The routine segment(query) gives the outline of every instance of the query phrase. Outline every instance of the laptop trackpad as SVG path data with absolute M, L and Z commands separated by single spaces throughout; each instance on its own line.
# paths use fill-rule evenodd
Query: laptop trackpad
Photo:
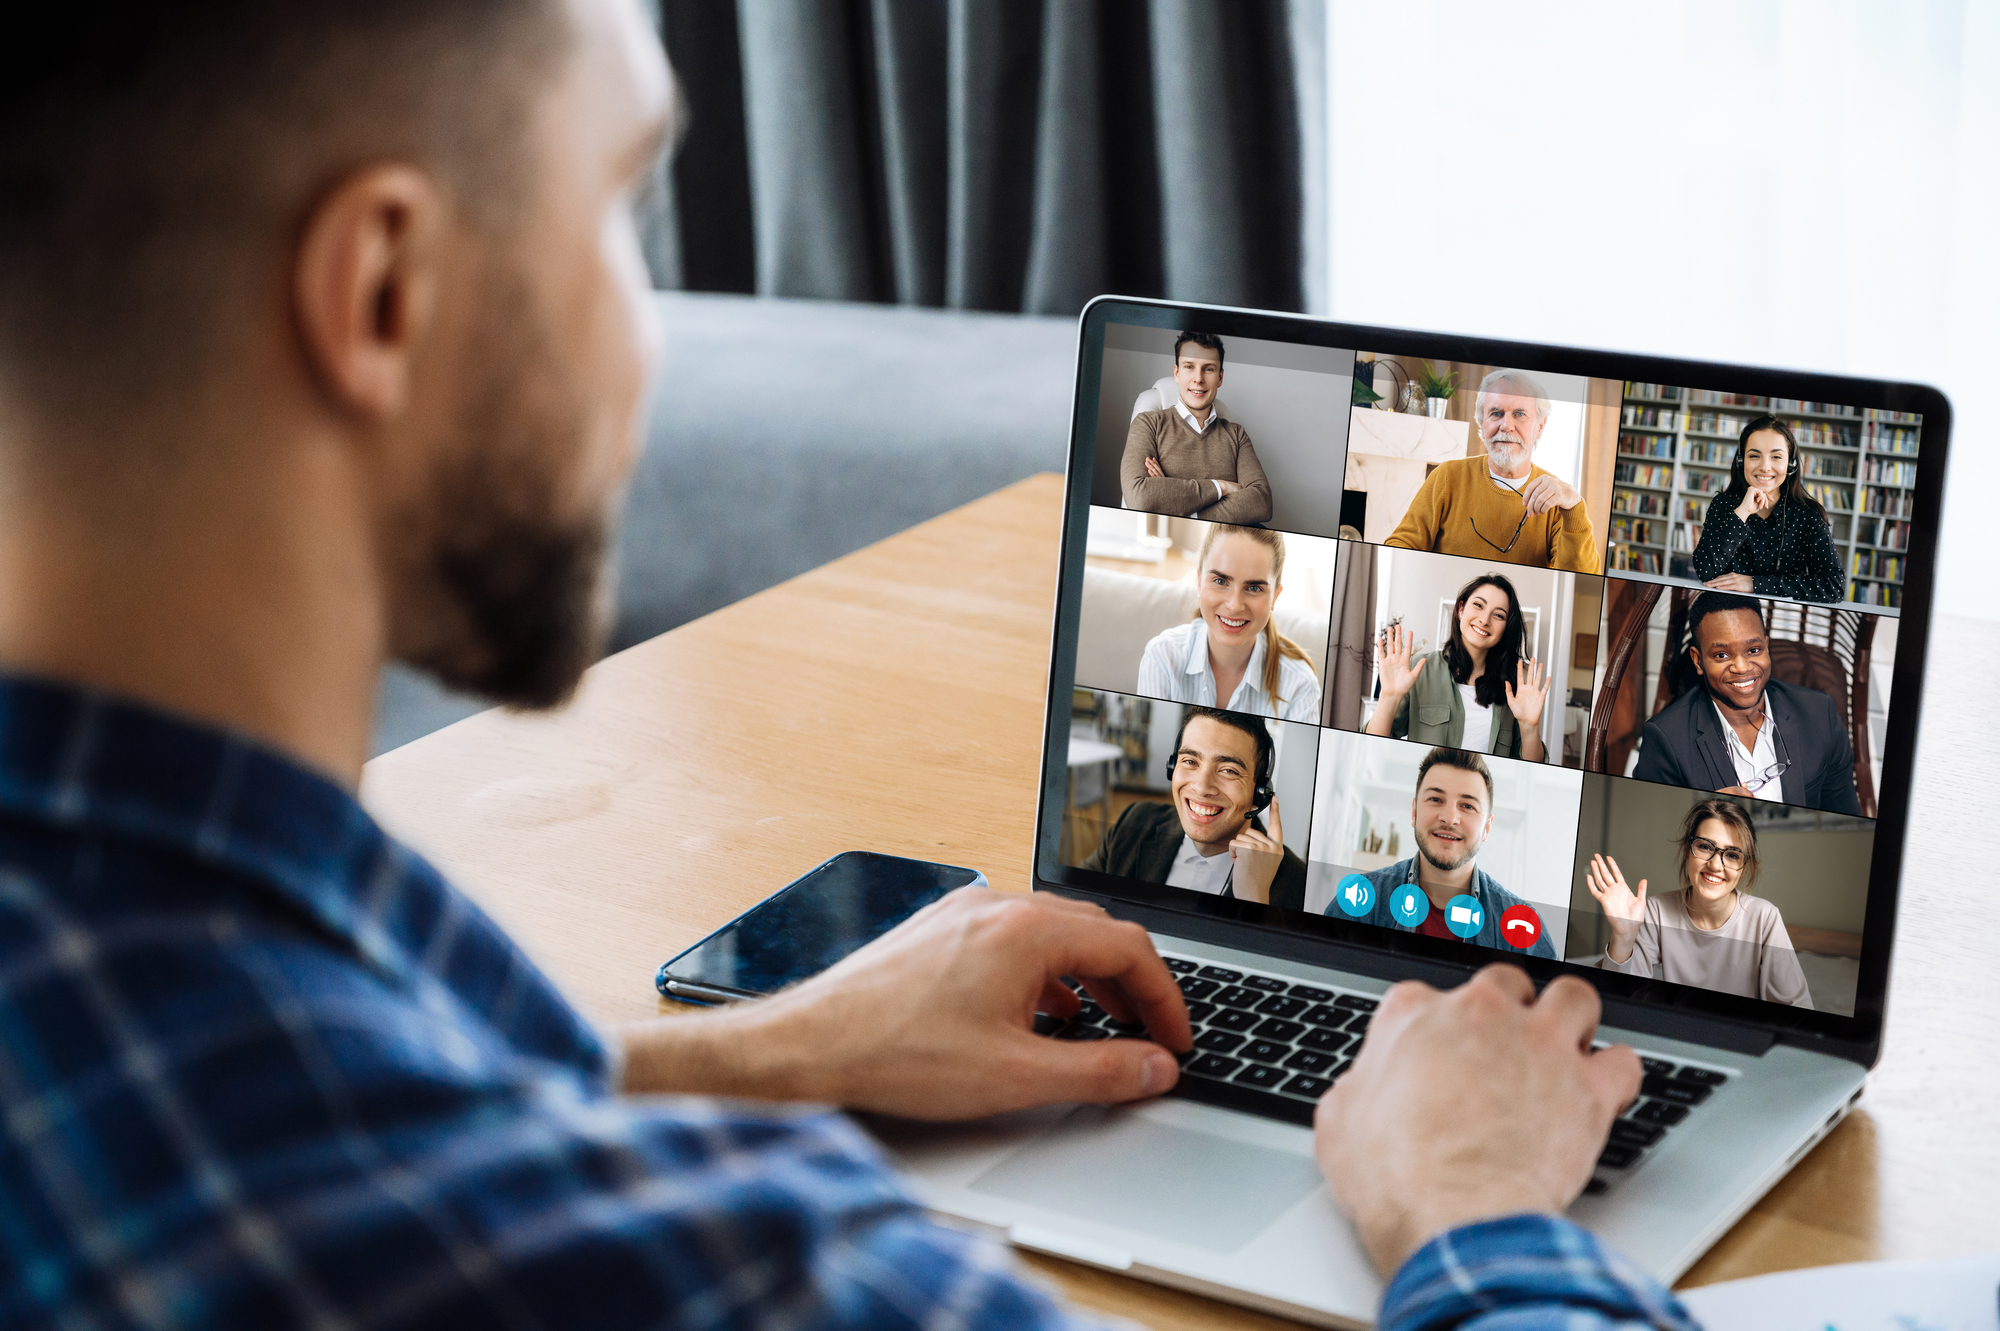
M 1070 1116 L 1062 1124 L 999 1162 L 971 1184 L 973 1190 L 1225 1253 L 1243 1246 L 1320 1184 L 1318 1170 L 1309 1157 L 1159 1123 L 1134 1112 L 1086 1108 Z

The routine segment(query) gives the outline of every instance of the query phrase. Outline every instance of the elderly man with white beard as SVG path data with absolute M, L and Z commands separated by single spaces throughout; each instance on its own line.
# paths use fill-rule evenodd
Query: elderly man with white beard
M 1551 411 L 1548 396 L 1533 378 L 1519 370 L 1497 370 L 1483 378 L 1475 399 L 1475 418 L 1487 455 L 1445 462 L 1432 470 L 1388 540 L 1387 545 L 1590 574 L 1603 572 L 1602 546 L 1590 522 L 1581 493 L 1557 476 L 1535 465 L 1532 460 Z

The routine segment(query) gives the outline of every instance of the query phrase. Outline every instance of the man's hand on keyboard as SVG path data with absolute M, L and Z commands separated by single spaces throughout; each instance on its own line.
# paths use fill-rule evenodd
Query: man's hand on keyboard
M 817 977 L 770 999 L 708 1014 L 648 1022 L 626 1028 L 626 1090 L 691 1092 L 821 1102 L 921 1119 L 964 1119 L 1056 1102 L 1118 1102 L 1163 1093 L 1180 1075 L 1173 1053 L 1192 1047 L 1183 996 L 1140 925 L 1115 920 L 1096 906 L 1039 893 L 1031 896 L 971 888 L 951 894 Z M 1067 1018 L 1080 1006 L 1063 977 L 1074 976 L 1112 1017 L 1143 1024 L 1152 1037 L 1061 1043 L 1031 1033 L 1035 1011 Z
M 1355 1065 L 1321 1101 L 1316 1117 L 1316 1154 L 1337 1202 L 1347 1211 L 1378 1269 L 1387 1276 L 1428 1239 L 1464 1223 L 1526 1212 L 1559 1213 L 1588 1182 L 1614 1116 L 1638 1093 L 1642 1071 L 1636 1053 L 1622 1046 L 1591 1052 L 1601 1006 L 1594 990 L 1578 978 L 1558 978 L 1537 998 L 1528 976 L 1513 966 L 1493 965 L 1450 993 L 1409 981 L 1391 988 L 1377 1011 Z

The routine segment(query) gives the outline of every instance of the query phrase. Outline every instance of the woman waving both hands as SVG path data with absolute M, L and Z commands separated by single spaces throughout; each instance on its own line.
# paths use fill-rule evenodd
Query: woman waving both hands
M 1441 650 L 1418 654 L 1413 634 L 1394 622 L 1378 637 L 1378 705 L 1364 728 L 1366 733 L 1538 762 L 1548 757 L 1540 728 L 1551 681 L 1547 667 L 1522 655 L 1523 621 L 1513 584 L 1503 575 L 1488 572 L 1464 585 L 1455 602 L 1449 639 Z

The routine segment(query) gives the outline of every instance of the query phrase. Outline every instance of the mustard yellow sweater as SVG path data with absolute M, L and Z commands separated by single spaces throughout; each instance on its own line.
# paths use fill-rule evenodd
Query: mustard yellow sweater
M 1603 573 L 1603 551 L 1583 504 L 1522 519 L 1525 511 L 1522 500 L 1491 482 L 1485 455 L 1440 463 L 1425 480 L 1398 526 L 1387 539 L 1386 545 L 1590 574 Z M 1533 466 L 1527 482 L 1548 472 Z

